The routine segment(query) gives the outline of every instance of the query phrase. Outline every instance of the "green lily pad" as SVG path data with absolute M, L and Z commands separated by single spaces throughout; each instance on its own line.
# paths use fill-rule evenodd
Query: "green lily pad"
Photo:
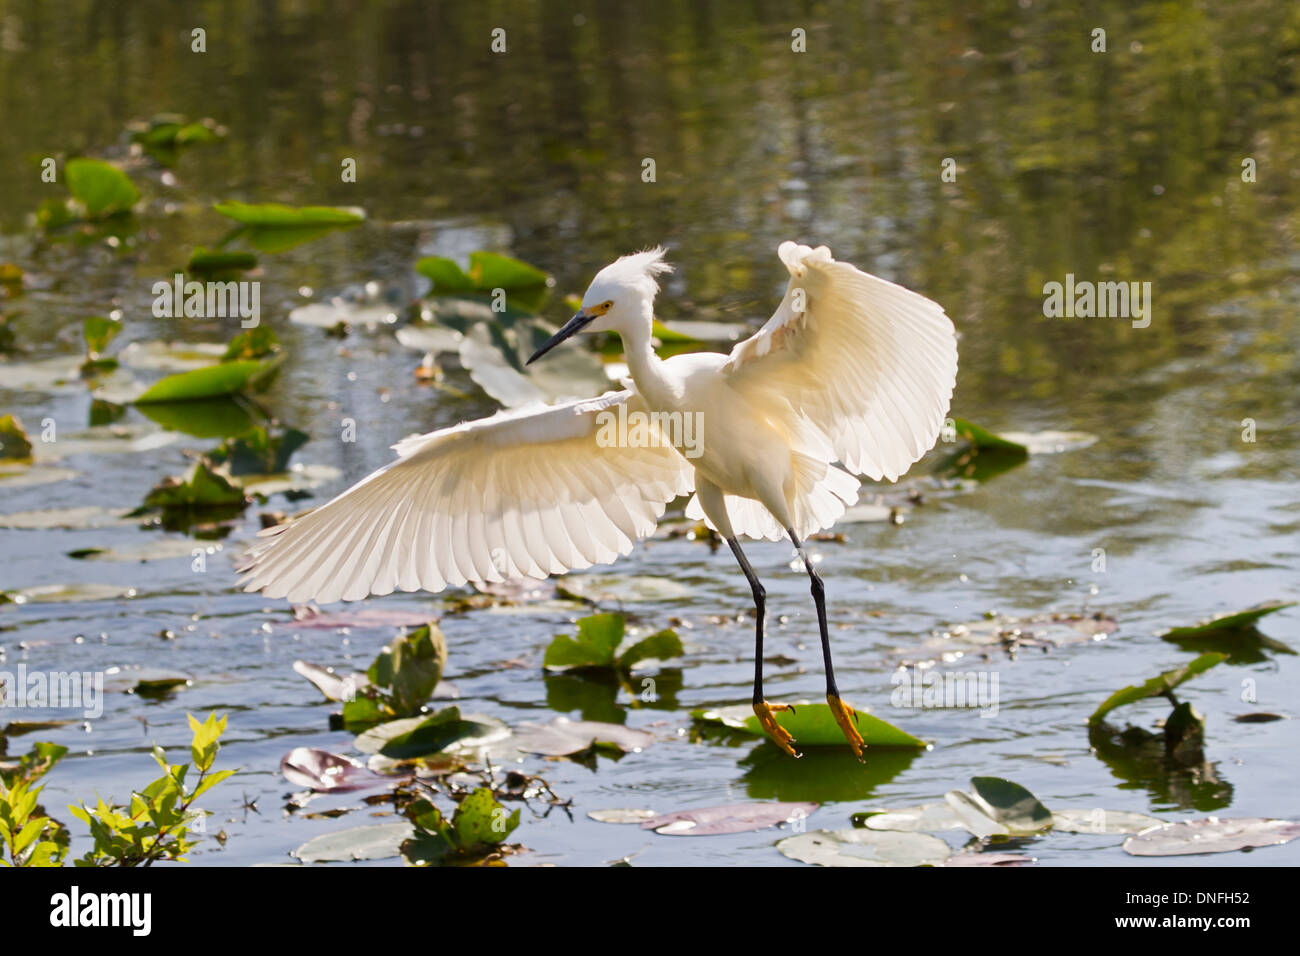
M 469 272 L 462 270 L 454 260 L 435 256 L 420 259 L 415 265 L 416 271 L 434 281 L 434 295 L 474 293 L 489 293 L 498 288 L 510 293 L 545 288 L 550 280 L 546 273 L 520 260 L 491 252 L 479 251 L 471 254 Z
M 980 450 L 989 450 L 993 449 L 1028 456 L 1029 450 L 1026 445 L 1003 438 L 976 424 L 960 418 L 954 418 L 953 423 L 957 436 L 974 448 Z
M 365 211 L 354 207 L 333 207 L 315 206 L 295 207 L 277 203 L 265 203 L 251 204 L 233 200 L 217 202 L 213 207 L 217 212 L 242 224 L 267 228 L 290 228 L 349 225 L 361 222 L 365 219 Z
M 1156 676 L 1139 685 L 1133 685 L 1122 688 L 1106 699 L 1089 718 L 1089 725 L 1097 725 L 1114 709 L 1143 699 L 1170 694 L 1176 687 L 1225 660 L 1228 655 L 1217 652 L 1208 652 L 1183 665 Z
M 127 175 L 115 166 L 101 160 L 86 158 L 74 158 L 65 163 L 65 175 L 68 187 L 72 195 L 84 208 L 88 218 L 96 219 L 129 212 L 134 204 L 140 199 L 140 194 Z
M 844 746 L 845 739 L 827 704 L 823 702 L 801 701 L 793 703 L 793 709 L 773 713 L 777 722 L 795 738 L 797 747 Z M 926 742 L 859 708 L 857 712 L 857 728 L 868 747 L 919 749 L 929 747 Z M 750 705 L 736 705 L 715 710 L 698 709 L 691 712 L 692 719 L 706 723 L 716 723 L 762 737 L 767 737 Z
M 233 277 L 239 274 L 256 268 L 259 263 L 254 253 L 213 250 L 200 246 L 194 249 L 189 258 L 185 267 L 186 273 L 210 279 Z
M 156 403 L 188 401 L 234 395 L 250 389 L 255 390 L 265 386 L 278 369 L 280 357 L 266 361 L 248 360 L 226 362 L 169 376 L 156 383 L 134 400 L 137 405 Z
M 944 841 L 929 834 L 859 829 L 816 830 L 783 839 L 776 844 L 777 850 L 787 857 L 801 862 L 832 867 L 890 867 L 937 866 L 943 864 L 953 853 Z

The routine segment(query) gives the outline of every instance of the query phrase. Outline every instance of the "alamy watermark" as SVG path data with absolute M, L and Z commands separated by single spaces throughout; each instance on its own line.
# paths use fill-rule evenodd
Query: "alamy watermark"
M 29 671 L 26 664 L 19 663 L 15 672 L 0 670 L 0 709 L 13 708 L 60 708 L 81 709 L 86 719 L 97 719 L 103 715 L 103 672 L 61 672 Z
M 1076 281 L 1073 273 L 1067 273 L 1064 283 L 1053 281 L 1045 283 L 1042 291 L 1044 296 L 1043 315 L 1050 318 L 1109 318 L 1131 318 L 1132 328 L 1147 328 L 1151 323 L 1152 301 L 1151 282 L 1130 282 L 1114 281 L 1094 282 L 1087 280 Z
M 185 281 L 184 273 L 176 273 L 171 283 L 161 280 L 153 284 L 152 291 L 155 297 L 151 313 L 158 318 L 198 317 L 207 318 L 240 317 L 242 329 L 255 328 L 260 324 L 260 282 L 254 280 L 232 281 Z
M 604 409 L 596 415 L 597 430 L 596 441 L 598 446 L 625 448 L 672 447 L 689 459 L 699 458 L 703 452 L 704 412 L 652 411 L 628 410 L 626 403 L 620 403 L 616 409 Z
M 989 719 L 997 716 L 999 709 L 999 673 L 995 671 L 939 672 L 917 668 L 900 668 L 891 675 L 890 683 L 895 686 L 890 699 L 891 707 L 910 709 L 932 709 L 961 708 L 980 709 L 980 718 Z

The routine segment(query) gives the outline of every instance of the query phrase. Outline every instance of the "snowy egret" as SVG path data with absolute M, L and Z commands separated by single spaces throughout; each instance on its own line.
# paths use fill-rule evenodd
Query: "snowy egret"
M 263 532 L 242 563 L 244 589 L 295 602 L 351 600 L 390 593 L 555 574 L 613 561 L 654 530 L 669 501 L 694 491 L 685 515 L 703 519 L 725 539 L 751 586 L 756 613 L 753 708 L 765 730 L 784 751 L 797 757 L 793 739 L 772 714 L 789 706 L 767 703 L 762 688 L 765 591 L 739 544 L 739 536 L 776 541 L 788 535 L 810 578 L 823 652 L 828 705 L 855 754 L 862 759 L 863 743 L 852 707 L 842 701 L 834 678 L 822 581 L 803 547 L 806 537 L 830 526 L 857 500 L 859 477 L 895 480 L 933 445 L 945 420 L 955 380 L 958 353 L 953 325 L 939 304 L 831 257 L 829 249 L 784 242 L 777 251 L 791 277 L 781 306 L 762 328 L 727 354 L 700 352 L 659 359 L 652 345 L 652 320 L 659 275 L 671 270 L 660 248 L 622 257 L 596 274 L 575 315 L 529 359 L 531 363 L 578 332 L 612 331 L 621 335 L 630 375 L 621 389 L 592 399 L 512 410 L 405 440 L 394 446 L 398 459 L 306 515 Z M 685 448 L 678 423 L 686 415 L 703 426 L 702 441 Z

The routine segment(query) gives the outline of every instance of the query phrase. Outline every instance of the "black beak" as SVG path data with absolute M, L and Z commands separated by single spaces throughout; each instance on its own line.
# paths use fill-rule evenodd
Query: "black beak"
M 592 322 L 596 316 L 586 314 L 580 310 L 554 335 L 535 352 L 524 365 L 529 365 L 564 341 L 580 331 Z

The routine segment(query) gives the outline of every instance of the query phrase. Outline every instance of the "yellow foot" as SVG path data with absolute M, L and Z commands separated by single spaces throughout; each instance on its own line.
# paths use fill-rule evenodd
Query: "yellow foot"
M 794 749 L 794 739 L 791 734 L 778 724 L 774 716 L 774 712 L 789 710 L 793 713 L 793 708 L 787 704 L 769 704 L 766 699 L 754 704 L 754 711 L 758 718 L 763 729 L 776 744 L 779 748 L 792 757 L 798 758 L 802 755 Z
M 856 726 L 856 712 L 851 706 L 843 702 L 837 695 L 827 694 L 827 701 L 831 712 L 859 762 L 865 762 L 864 754 L 865 744 L 863 739 Z

